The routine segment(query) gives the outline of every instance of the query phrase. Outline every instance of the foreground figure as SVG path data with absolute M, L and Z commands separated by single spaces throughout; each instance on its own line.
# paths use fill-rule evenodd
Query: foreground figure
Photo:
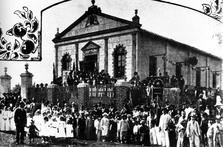
M 21 101 L 18 108 L 15 110 L 14 119 L 16 127 L 16 143 L 19 144 L 24 144 L 24 139 L 25 133 L 24 129 L 26 125 L 27 121 L 26 110 L 24 109 L 25 103 L 22 101 Z
M 191 120 L 188 122 L 186 131 L 187 133 L 187 137 L 189 137 L 190 147 L 200 147 L 200 139 L 201 133 L 200 128 L 198 122 L 195 120 L 196 116 L 196 115 L 193 111 L 191 114 Z

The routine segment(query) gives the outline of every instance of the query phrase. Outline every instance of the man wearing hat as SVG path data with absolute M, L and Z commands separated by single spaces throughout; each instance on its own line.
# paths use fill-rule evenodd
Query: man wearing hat
M 190 147 L 200 147 L 200 139 L 201 133 L 199 125 L 197 121 L 196 120 L 196 113 L 194 112 L 192 112 L 190 116 L 191 116 L 191 120 L 187 123 L 186 133 L 188 138 L 189 136 Z
M 102 131 L 102 141 L 105 142 L 108 136 L 109 126 L 109 121 L 108 117 L 107 119 L 108 115 L 107 113 L 103 113 L 102 117 L 103 115 L 103 118 L 101 120 L 101 126 L 100 124 Z
M 14 115 L 14 119 L 16 127 L 16 143 L 18 144 L 22 143 L 20 144 L 24 144 L 24 139 L 25 133 L 24 129 L 27 123 L 27 121 L 26 110 L 24 109 L 25 105 L 26 104 L 22 101 L 21 101 L 18 108 L 15 111 Z

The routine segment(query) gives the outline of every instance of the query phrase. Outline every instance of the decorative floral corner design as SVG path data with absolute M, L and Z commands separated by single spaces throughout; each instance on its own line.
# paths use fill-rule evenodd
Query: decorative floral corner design
M 221 21 L 221 20 L 223 17 L 223 0 L 213 0 L 209 3 L 206 3 L 202 4 L 203 10 L 204 13 L 220 21 Z
M 7 41 L 3 35 L 3 31 L 0 27 L 0 60 L 9 61 L 39 61 L 41 60 L 41 56 L 40 51 L 41 50 L 40 45 L 38 30 L 39 26 L 39 22 L 35 16 L 33 16 L 33 12 L 32 11 L 27 8 L 29 7 L 24 6 L 22 11 L 18 10 L 17 9 L 14 13 L 22 19 L 22 22 L 19 22 L 15 24 L 12 28 L 7 31 L 6 30 L 6 35 L 10 36 L 15 38 L 13 43 L 8 41 Z

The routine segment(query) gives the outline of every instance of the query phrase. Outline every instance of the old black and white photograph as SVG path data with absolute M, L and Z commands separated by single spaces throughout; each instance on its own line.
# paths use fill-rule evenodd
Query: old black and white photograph
M 223 147 L 223 0 L 95 0 L 0 0 L 0 146 L 5 147 L 62 147 L 138 147 L 142 146 L 153 147 Z

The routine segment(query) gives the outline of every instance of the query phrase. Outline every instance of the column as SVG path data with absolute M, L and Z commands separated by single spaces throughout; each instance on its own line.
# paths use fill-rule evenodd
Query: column
M 104 69 L 107 73 L 108 71 L 108 38 L 105 38 L 104 41 Z
M 166 71 L 166 64 L 167 52 L 168 48 L 167 50 L 168 46 L 168 42 L 166 40 L 165 49 L 165 50 L 163 62 L 163 69 L 164 69 L 163 74 L 165 77 Z
M 220 89 L 222 89 L 223 82 L 222 79 L 223 73 L 221 69 L 220 76 Z
M 75 57 L 76 61 L 75 60 L 76 64 L 76 70 L 79 70 L 79 44 L 77 42 L 75 45 L 75 51 L 76 49 L 75 53 Z
M 55 77 L 58 78 L 58 46 L 55 46 Z
M 133 77 L 134 72 L 137 72 L 135 71 L 139 72 L 138 71 L 136 67 L 137 65 L 136 66 L 137 60 L 136 62 L 137 58 L 136 60 L 137 56 L 136 46 L 137 42 L 136 44 L 137 40 L 137 36 L 136 33 L 133 33 L 132 36 L 132 70 L 131 77 Z
M 206 71 L 205 69 L 206 75 L 206 86 L 208 89 L 209 86 L 209 82 L 210 84 L 209 79 L 210 81 L 209 74 L 209 63 L 208 56 L 206 56 Z
M 187 85 L 192 85 L 192 81 L 190 80 L 192 79 L 191 76 L 192 78 L 191 67 L 189 63 L 188 67 L 187 78 Z M 188 57 L 187 57 L 189 60 L 190 56 L 190 49 L 188 52 Z
M 20 75 L 21 79 L 21 95 L 22 99 L 27 98 L 25 99 L 29 99 L 28 94 L 29 90 L 28 92 L 29 89 L 32 85 L 32 80 L 33 74 L 28 71 L 28 64 L 25 64 L 25 69 L 26 69 L 25 73 L 23 73 Z

